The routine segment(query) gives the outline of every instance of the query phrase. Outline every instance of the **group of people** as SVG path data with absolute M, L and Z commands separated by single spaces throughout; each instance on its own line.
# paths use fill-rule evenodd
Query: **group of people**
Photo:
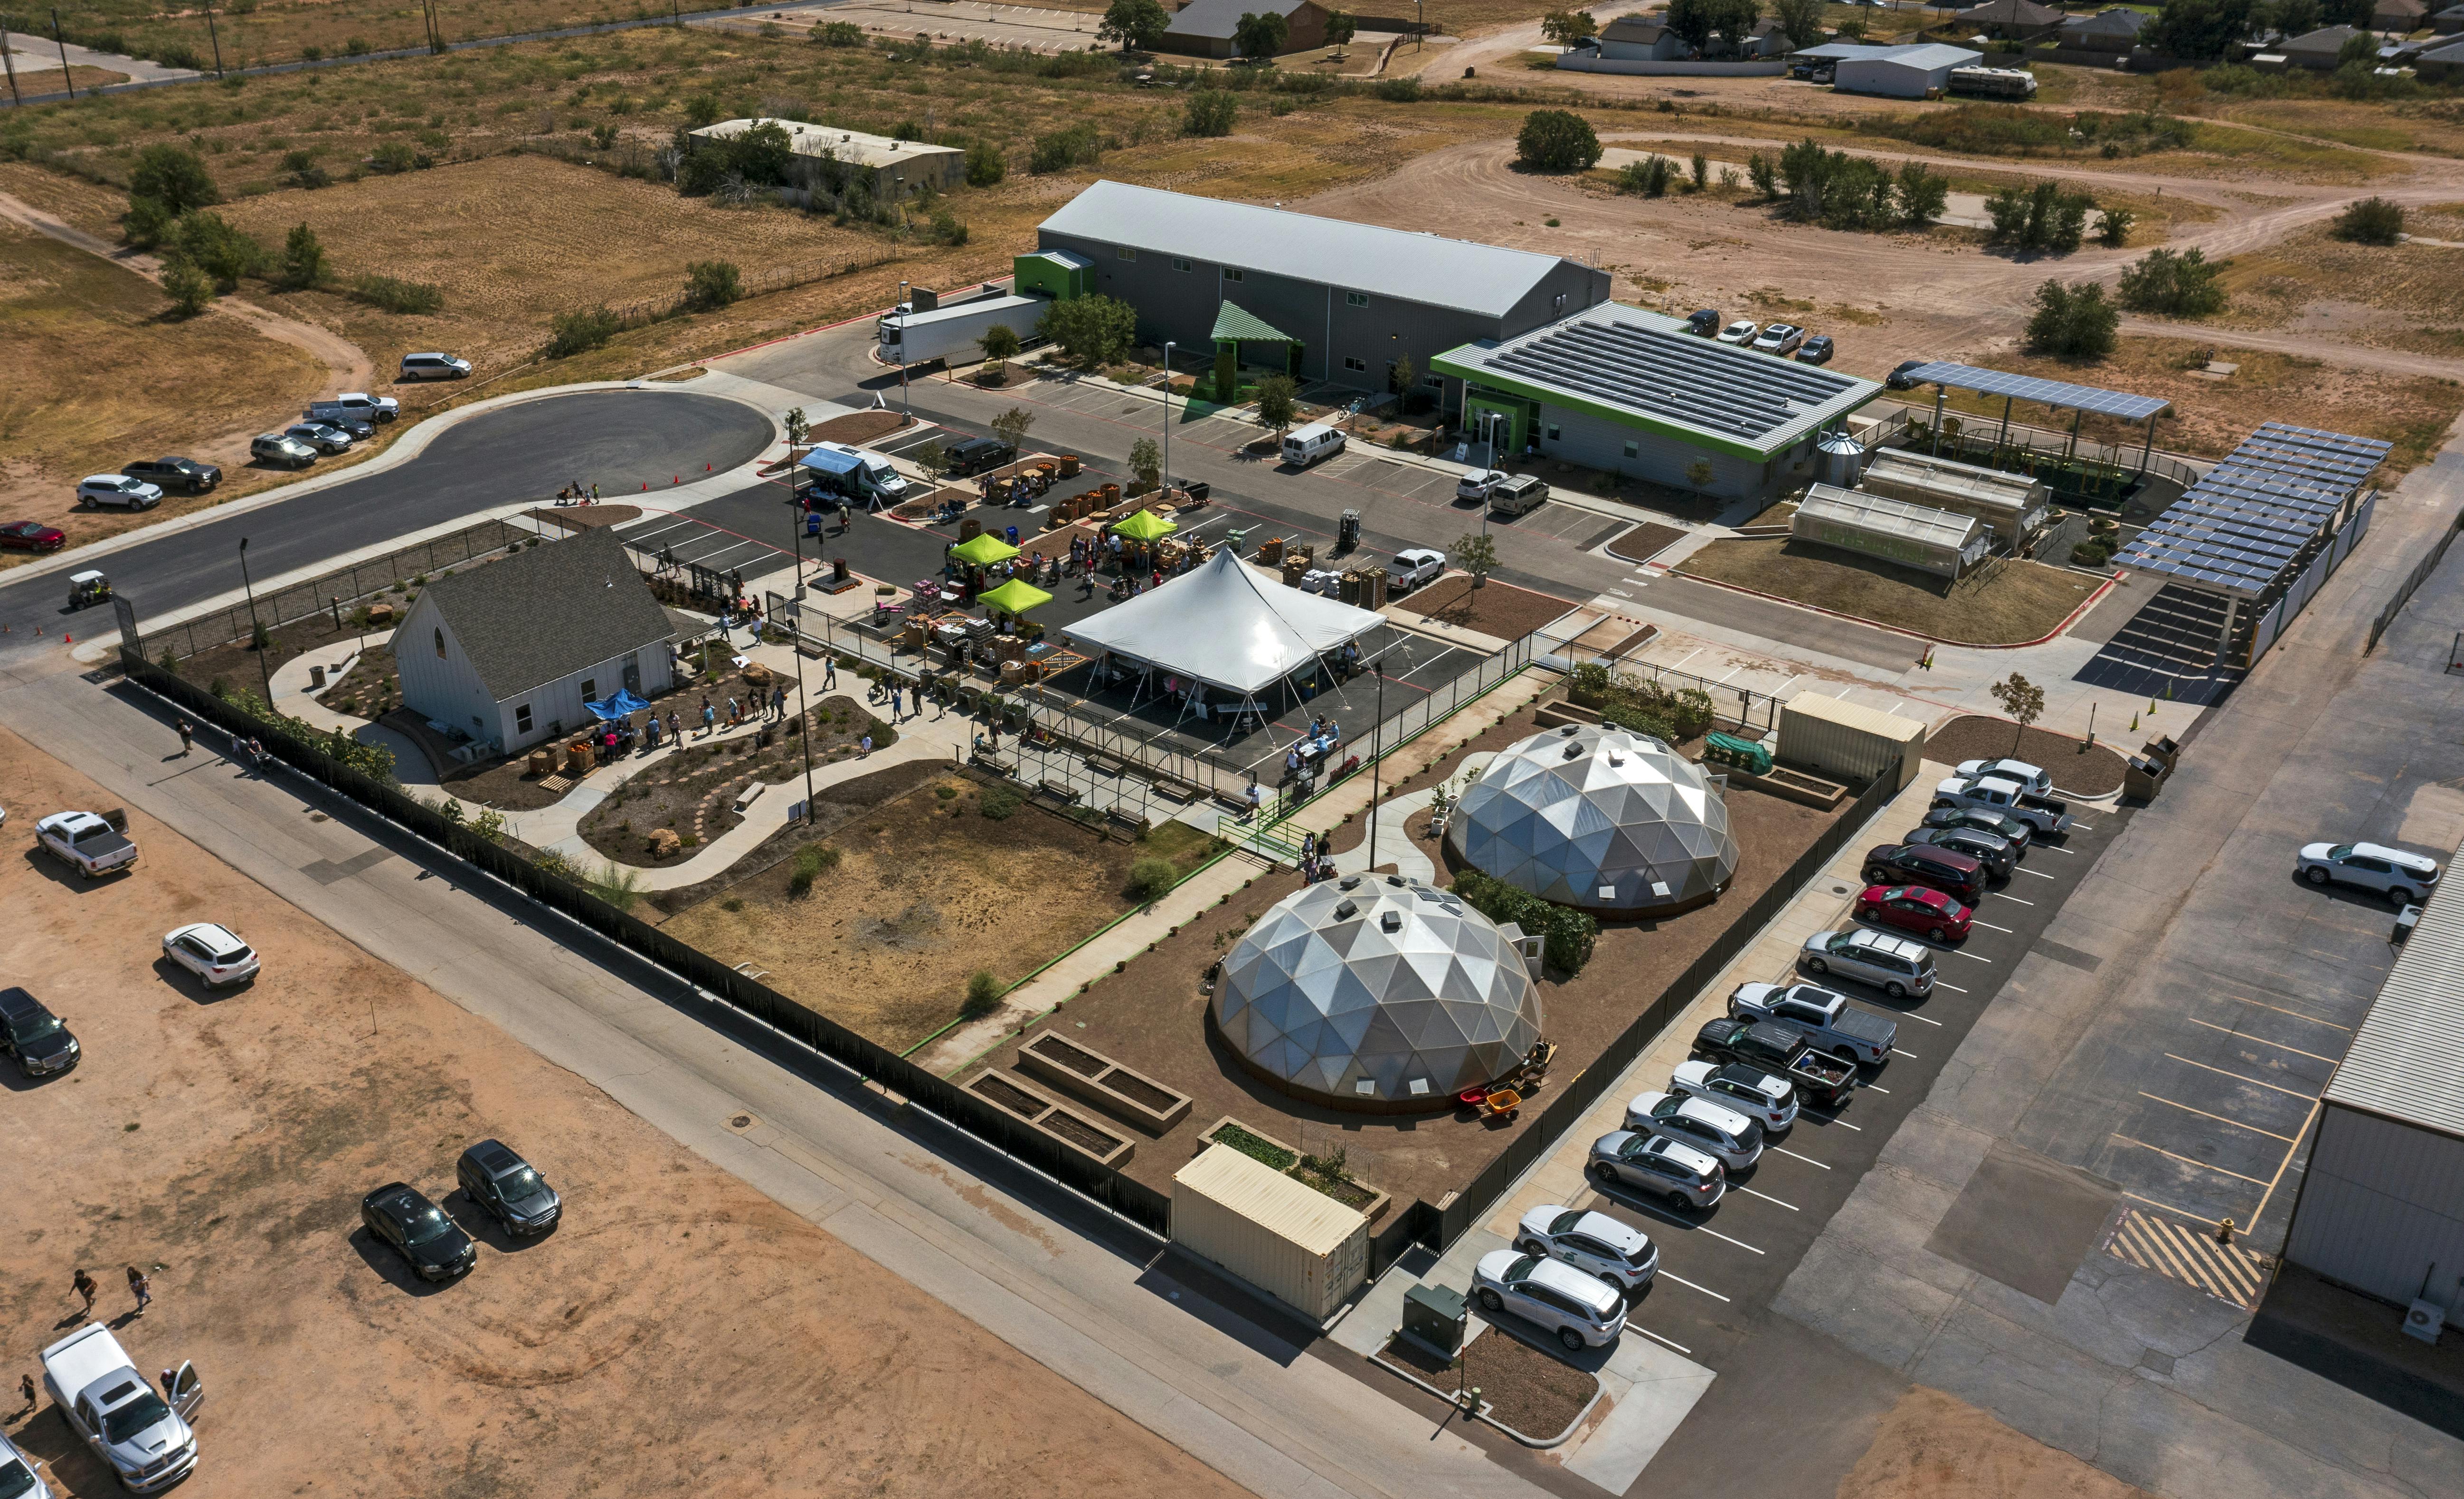
M 775 684 L 767 694 L 756 688 L 750 692 L 747 700 L 731 694 L 726 696 L 723 729 L 731 730 L 749 722 L 783 721 L 786 716 L 786 691 L 783 684 Z M 709 696 L 705 695 L 700 700 L 701 738 L 707 738 L 722 730 L 720 715 Z M 672 712 L 669 721 L 671 738 L 680 740 L 683 735 Z
M 600 500 L 599 487 L 595 483 L 585 486 L 577 480 L 559 492 L 555 501 L 557 506 L 597 504 Z
M 1335 877 L 1336 872 L 1331 849 L 1331 837 L 1322 840 L 1313 832 L 1304 832 L 1299 869 L 1305 884 L 1312 884 Z

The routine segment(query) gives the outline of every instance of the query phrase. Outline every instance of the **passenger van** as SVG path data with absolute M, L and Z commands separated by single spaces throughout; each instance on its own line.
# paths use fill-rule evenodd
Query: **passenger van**
M 1489 490 L 1488 505 L 1491 515 L 1502 517 L 1519 517 L 1538 508 L 1545 502 L 1551 493 L 1549 484 L 1535 475 L 1521 474 L 1507 477 Z
M 1329 425 L 1319 423 L 1296 429 L 1287 434 L 1282 445 L 1282 459 L 1285 463 L 1305 468 L 1342 450 L 1346 443 L 1345 435 Z

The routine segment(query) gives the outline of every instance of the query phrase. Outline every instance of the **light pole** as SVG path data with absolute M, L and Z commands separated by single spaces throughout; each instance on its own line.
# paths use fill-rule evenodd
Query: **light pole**
M 804 803 L 804 820 L 808 826 L 814 821 L 813 800 L 814 796 L 809 705 L 806 698 L 803 667 L 803 613 L 806 592 L 801 573 L 801 507 L 791 511 L 791 546 L 793 550 L 795 587 L 793 598 L 795 612 L 789 644 L 795 660 L 798 687 L 799 738 L 803 744 L 807 796 Z
M 216 28 L 212 7 L 208 4 L 204 9 L 209 27 L 209 37 L 215 60 L 215 72 L 218 78 L 224 77 L 224 69 L 219 50 L 218 32 Z
M 270 715 L 274 710 L 269 666 L 265 656 L 271 642 L 264 635 L 253 606 L 253 584 L 246 559 L 249 540 L 244 536 L 238 544 L 239 560 L 243 572 L 244 588 L 252 620 L 252 644 L 258 655 L 267 711 Z
M 900 298 L 898 315 L 901 320 L 900 357 L 900 371 L 902 394 L 902 415 L 905 421 L 912 422 L 912 409 L 910 403 L 904 336 L 910 317 L 909 300 L 910 282 L 904 278 L 900 282 Z
M 1163 346 L 1163 363 L 1164 368 L 1163 473 L 1161 476 L 1161 487 L 1168 491 L 1170 471 L 1169 447 L 1172 421 L 1172 357 L 1177 342 L 1167 340 Z

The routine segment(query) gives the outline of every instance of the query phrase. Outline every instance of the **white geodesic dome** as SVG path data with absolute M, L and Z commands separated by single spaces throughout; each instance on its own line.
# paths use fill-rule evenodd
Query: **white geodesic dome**
M 1449 1108 L 1463 1090 L 1491 1082 L 1514 1069 L 1541 1037 L 1542 1008 L 1524 947 L 1537 943 L 1510 924 L 1502 928 L 1451 894 L 1412 879 L 1362 875 L 1309 886 L 1268 908 L 1225 959 L 1211 1012 L 1217 1029 L 1247 1069 L 1280 1091 L 1339 1109 L 1394 1113 Z
M 1638 913 L 1697 905 L 1727 888 L 1740 857 L 1724 799 L 1700 768 L 1656 738 L 1615 728 L 1569 726 L 1533 735 L 1499 754 L 1462 797 L 1449 822 L 1448 837 L 1457 855 L 1485 874 L 1551 902 L 1597 911 Z

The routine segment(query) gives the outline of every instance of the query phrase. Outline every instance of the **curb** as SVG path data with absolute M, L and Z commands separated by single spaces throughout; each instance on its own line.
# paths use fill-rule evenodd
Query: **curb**
M 1537 1438 L 1528 1435 L 1488 1414 L 1494 1408 L 1492 1402 L 1483 1401 L 1479 1408 L 1466 1414 L 1509 1436 L 1524 1446 L 1543 1450 L 1562 1445 L 1583 1427 L 1607 1392 L 1596 1375 L 1593 1375 L 1595 1393 L 1565 1429 L 1551 1438 Z M 1462 1413 L 1463 1406 L 1459 1399 L 1382 1357 L 1373 1355 L 1367 1361 L 1413 1384 Z M 1514 1337 L 1499 1322 L 1486 1324 L 1495 1335 Z M 1538 1351 L 1548 1352 L 1529 1339 L 1516 1336 L 1516 1340 Z
M 2056 785 L 2053 789 L 2065 799 L 2106 805 L 2117 803 L 2123 793 L 2121 788 L 2102 793 L 2080 793 Z M 2129 758 L 2125 752 L 2108 743 L 2053 729 L 2038 729 L 2044 733 L 2092 748 L 2100 748 L 2123 759 L 2126 762 Z M 1992 722 L 2010 724 L 2014 731 L 2022 727 L 2013 720 L 2000 716 L 1963 711 L 1958 716 L 1973 717 Z
M 2031 649 L 2047 644 L 2069 632 L 2086 612 L 2123 581 L 2125 575 L 2118 571 L 2069 614 L 2051 632 L 2027 642 L 1985 644 L 1936 636 L 1713 578 L 1683 571 L 1672 565 L 1661 564 L 1657 568 L 1661 574 L 1722 588 L 1935 645 L 1947 645 L 1958 649 L 1987 650 L 2011 650 Z

